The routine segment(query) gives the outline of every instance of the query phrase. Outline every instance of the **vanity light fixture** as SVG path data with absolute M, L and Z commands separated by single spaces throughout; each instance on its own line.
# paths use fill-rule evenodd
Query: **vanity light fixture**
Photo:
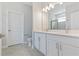
M 54 5 L 50 4 L 49 5 L 50 8 L 54 8 Z
M 49 5 L 44 8 L 43 9 L 44 12 L 46 12 L 52 8 L 53 9 L 54 8 L 54 4 L 50 3 Z
M 50 7 L 48 6 L 46 6 L 46 10 L 50 10 Z
M 45 11 L 44 7 L 43 10 L 44 11 Z
M 44 7 L 42 11 L 47 12 L 47 11 Z

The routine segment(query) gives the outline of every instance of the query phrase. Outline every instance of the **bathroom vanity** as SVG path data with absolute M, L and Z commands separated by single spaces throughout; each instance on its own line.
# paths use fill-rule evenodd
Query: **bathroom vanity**
M 41 12 L 42 9 L 44 9 L 38 6 L 42 6 L 43 5 L 39 3 L 39 5 L 37 4 L 33 5 L 34 9 L 33 7 L 33 15 L 35 15 L 33 18 L 33 29 L 32 38 L 32 42 L 33 48 L 35 48 L 44 54 L 44 55 L 49 56 L 79 56 L 79 19 L 78 21 L 79 17 L 79 9 L 78 7 L 79 3 L 63 3 L 62 5 L 60 4 L 55 4 L 53 10 L 51 7 L 49 11 L 48 9 L 47 12 Z M 44 5 L 44 8 L 47 6 L 48 7 L 49 7 L 48 3 L 45 7 Z
M 35 48 L 44 54 L 44 55 L 49 56 L 79 56 L 79 34 L 75 33 L 68 33 L 70 34 L 64 33 L 60 33 L 56 34 L 58 33 L 48 32 L 43 32 L 39 31 L 41 32 L 33 32 L 33 40 L 32 38 L 33 42 L 32 40 L 33 44 L 34 49 Z

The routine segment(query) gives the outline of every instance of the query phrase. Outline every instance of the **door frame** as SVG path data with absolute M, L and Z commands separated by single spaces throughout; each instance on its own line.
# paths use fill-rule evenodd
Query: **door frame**
M 6 15 L 6 47 L 8 47 L 9 46 L 8 41 L 8 16 L 9 12 L 19 13 L 23 15 L 23 21 L 22 19 L 23 23 L 23 39 L 24 41 L 24 13 L 22 11 L 10 10 L 12 9 L 8 10 L 7 8 Z M 23 42 L 23 43 L 24 43 L 25 42 Z

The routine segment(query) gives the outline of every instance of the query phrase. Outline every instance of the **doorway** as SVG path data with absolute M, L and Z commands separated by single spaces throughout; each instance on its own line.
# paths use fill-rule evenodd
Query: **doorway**
M 23 28 L 24 24 L 23 20 L 24 22 L 24 17 L 23 13 L 12 11 L 8 11 L 8 38 L 7 42 L 8 46 L 22 43 L 24 42 L 24 38 L 23 40 L 24 36 L 24 29 Z

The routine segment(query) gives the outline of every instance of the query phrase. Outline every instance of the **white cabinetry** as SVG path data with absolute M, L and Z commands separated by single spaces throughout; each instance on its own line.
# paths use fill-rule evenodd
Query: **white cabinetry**
M 36 33 L 35 31 L 35 42 L 34 40 L 35 44 L 35 48 L 37 49 L 45 55 L 46 55 L 46 38 L 45 34 L 41 33 Z
M 58 44 L 57 41 L 49 39 L 47 41 L 47 55 L 50 56 L 58 56 L 59 54 L 58 48 Z
M 40 47 L 39 44 L 40 46 L 40 38 L 38 33 L 35 33 L 35 38 L 34 43 L 36 44 L 34 44 L 36 49 L 38 49 L 39 51 Z
M 35 37 L 34 41 L 35 45 L 34 45 L 36 49 L 37 49 L 45 55 L 50 56 L 79 56 L 79 38 L 78 37 L 64 36 L 52 34 L 43 33 L 37 32 L 35 32 L 35 36 L 33 37 Z
M 47 34 L 47 55 L 52 56 L 58 56 L 56 55 L 61 56 L 79 56 L 79 38 L 74 37 L 70 37 L 68 36 L 67 38 L 67 36 L 53 35 Z
M 42 33 L 40 33 L 40 50 L 45 56 L 46 54 L 46 35 Z
M 59 44 L 60 46 L 58 38 L 59 40 L 59 37 L 58 36 L 47 34 L 47 55 L 50 56 L 59 56 L 60 55 L 59 51 L 60 53 L 59 48 L 60 50 Z
M 66 44 L 63 44 L 62 50 L 63 54 L 61 55 L 66 56 L 79 56 L 79 47 L 74 46 Z
M 79 38 L 73 37 L 62 37 L 63 39 L 61 45 L 61 51 L 63 56 L 79 56 Z

